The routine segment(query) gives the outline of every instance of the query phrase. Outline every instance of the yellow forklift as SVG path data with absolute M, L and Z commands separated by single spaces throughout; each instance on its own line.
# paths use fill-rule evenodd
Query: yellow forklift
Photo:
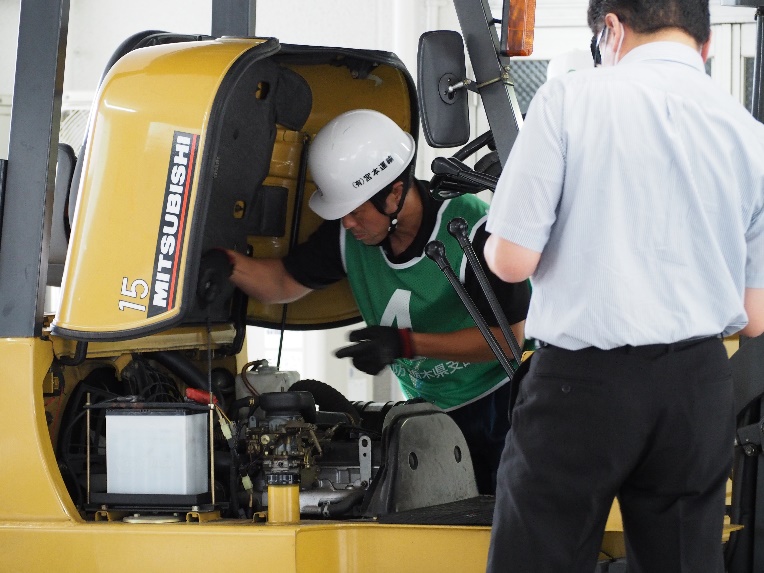
M 244 567 L 283 572 L 483 571 L 487 554 L 493 497 L 478 496 L 465 439 L 448 415 L 427 403 L 350 402 L 322 381 L 296 380 L 243 351 L 247 324 L 283 329 L 328 328 L 361 320 L 344 282 L 289 305 L 260 305 L 230 285 L 214 248 L 226 247 L 257 257 L 283 256 L 321 222 L 306 206 L 314 187 L 306 162 L 312 137 L 332 118 L 350 109 L 369 108 L 385 113 L 416 138 L 420 119 L 428 142 L 435 147 L 463 146 L 455 156 L 433 165 L 441 198 L 486 188 L 504 163 L 522 122 L 510 73 L 510 58 L 531 50 L 534 2 L 505 2 L 501 18 L 495 21 L 486 0 L 453 0 L 463 32 L 431 32 L 421 37 L 417 86 L 396 55 L 380 51 L 282 44 L 275 38 L 249 36 L 247 26 L 255 1 L 213 0 L 213 33 L 201 36 L 149 30 L 126 39 L 111 59 L 100 82 L 83 145 L 78 151 L 58 143 L 69 0 L 22 0 L 8 162 L 0 162 L 0 484 L 0 571 L 103 571 L 224 570 Z M 761 396 L 764 348 L 754 339 L 738 350 L 742 410 Z M 625 567 L 622 528 L 615 510 L 606 530 L 598 571 L 616 573 Z M 465 94 L 470 90 L 481 95 L 492 130 L 470 143 Z M 744 438 L 749 460 L 759 460 L 761 433 L 748 407 Z M 44 313 L 45 285 L 61 285 L 61 305 L 55 316 Z M 487 145 L 492 150 L 476 171 L 461 162 Z M 476 77 L 465 77 L 465 45 Z M 756 548 L 754 536 L 737 545 Z M 740 503 L 742 519 L 751 506 Z

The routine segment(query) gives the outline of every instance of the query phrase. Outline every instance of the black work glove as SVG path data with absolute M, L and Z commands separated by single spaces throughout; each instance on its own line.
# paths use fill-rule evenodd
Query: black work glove
M 368 374 L 376 375 L 387 365 L 391 364 L 396 358 L 411 358 L 413 354 L 410 329 L 402 329 L 386 326 L 372 326 L 350 332 L 349 340 L 358 343 L 335 350 L 335 356 L 339 358 L 351 357 L 354 367 Z
M 214 248 L 204 253 L 201 258 L 199 270 L 199 277 L 197 287 L 197 295 L 201 304 L 203 307 L 212 302 L 217 298 L 224 289 L 233 270 L 233 264 L 230 256 L 224 249 Z

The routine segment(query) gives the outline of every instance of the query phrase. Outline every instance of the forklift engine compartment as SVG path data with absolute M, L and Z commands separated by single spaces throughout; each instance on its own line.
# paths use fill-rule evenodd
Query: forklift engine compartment
M 284 392 L 271 392 L 275 370 L 260 360 L 256 369 L 242 373 L 245 387 L 252 393 L 236 399 L 234 375 L 218 365 L 212 371 L 214 410 L 208 407 L 209 394 L 195 387 L 203 378 L 201 374 L 184 385 L 179 376 L 197 368 L 182 352 L 139 354 L 96 366 L 73 390 L 65 407 L 54 397 L 49 403 L 51 427 L 58 435 L 56 452 L 63 478 L 75 504 L 85 519 L 129 515 L 176 515 L 183 512 L 207 512 L 225 518 L 252 520 L 268 508 L 269 486 L 299 486 L 299 515 L 303 518 L 375 518 L 397 512 L 476 498 L 477 492 L 469 452 L 460 430 L 447 414 L 427 403 L 349 402 L 333 388 L 316 380 L 284 381 Z M 70 374 L 59 373 L 59 388 L 63 390 Z M 212 418 L 214 426 L 210 433 L 208 423 Z
M 469 450 L 459 429 L 446 413 L 428 404 L 352 403 L 324 382 L 291 379 L 273 387 L 273 369 L 261 360 L 237 370 L 245 324 L 282 328 L 325 328 L 359 321 L 358 312 L 345 280 L 286 307 L 245 300 L 207 254 L 220 246 L 260 257 L 281 257 L 316 228 L 321 220 L 307 208 L 307 197 L 315 188 L 306 167 L 310 139 L 333 117 L 350 109 L 367 108 L 385 113 L 410 133 L 419 122 L 413 83 L 402 63 L 391 53 L 281 45 L 274 39 L 212 39 L 147 32 L 127 41 L 102 80 L 68 200 L 54 199 L 54 217 L 67 217 L 76 201 L 62 283 L 61 307 L 48 330 L 56 355 L 46 398 L 50 433 L 67 490 L 83 518 L 99 520 L 141 516 L 168 519 L 183 512 L 250 521 L 273 511 L 272 495 L 286 501 L 288 518 L 366 519 L 478 498 Z M 484 525 L 490 524 L 490 507 L 485 508 Z

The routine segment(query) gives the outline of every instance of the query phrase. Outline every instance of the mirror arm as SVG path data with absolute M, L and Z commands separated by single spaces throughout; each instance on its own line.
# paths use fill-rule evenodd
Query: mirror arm
M 465 79 L 455 84 L 447 86 L 446 93 L 448 94 L 452 94 L 457 91 L 462 89 L 466 89 L 474 93 L 478 93 L 478 85 L 477 87 L 471 79 Z
M 465 79 L 455 84 L 448 86 L 446 91 L 449 95 L 461 89 L 466 89 L 474 93 L 478 93 L 483 88 L 498 82 L 502 82 L 506 85 L 514 85 L 507 71 L 505 70 L 500 77 L 494 78 L 480 84 L 476 84 L 473 80 Z

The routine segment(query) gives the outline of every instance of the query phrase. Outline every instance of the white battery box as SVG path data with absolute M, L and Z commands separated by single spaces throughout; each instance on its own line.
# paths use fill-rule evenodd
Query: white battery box
M 140 409 L 108 409 L 106 413 L 107 494 L 169 494 L 192 495 L 209 492 L 208 433 L 208 413 L 177 409 L 144 410 Z

